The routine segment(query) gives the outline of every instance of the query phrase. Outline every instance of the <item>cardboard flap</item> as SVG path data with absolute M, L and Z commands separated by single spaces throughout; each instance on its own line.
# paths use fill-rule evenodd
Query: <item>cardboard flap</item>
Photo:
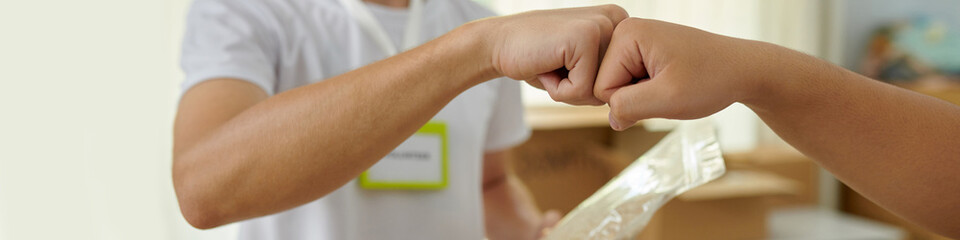
M 714 181 L 688 191 L 676 197 L 684 201 L 696 201 L 713 200 L 746 197 L 756 197 L 786 195 L 797 195 L 800 191 L 800 184 L 792 180 L 788 179 L 772 174 L 763 172 L 743 170 L 728 171 L 725 175 Z
M 811 160 L 795 149 L 790 147 L 761 147 L 763 148 L 758 148 L 751 151 L 734 153 L 725 153 L 724 158 L 728 163 L 735 164 L 764 164 L 790 162 L 809 162 Z

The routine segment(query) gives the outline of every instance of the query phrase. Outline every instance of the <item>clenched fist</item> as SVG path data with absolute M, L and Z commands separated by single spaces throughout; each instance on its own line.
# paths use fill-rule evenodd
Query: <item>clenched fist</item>
M 482 45 L 488 52 L 492 66 L 499 75 L 517 79 L 523 79 L 532 85 L 546 90 L 554 100 L 579 105 L 600 105 L 604 103 L 594 97 L 592 90 L 601 58 L 618 23 L 628 17 L 625 10 L 615 5 L 552 10 L 534 11 L 513 15 L 481 20 L 475 23 L 481 31 Z
M 735 102 L 748 100 L 757 87 L 761 74 L 772 69 L 763 65 L 770 44 L 727 37 L 680 25 L 660 21 L 634 18 L 628 18 L 617 26 L 602 63 L 593 90 L 598 99 L 609 104 L 611 109 L 610 118 L 611 126 L 617 130 L 623 130 L 639 120 L 650 118 L 693 119 L 705 117 L 721 110 Z

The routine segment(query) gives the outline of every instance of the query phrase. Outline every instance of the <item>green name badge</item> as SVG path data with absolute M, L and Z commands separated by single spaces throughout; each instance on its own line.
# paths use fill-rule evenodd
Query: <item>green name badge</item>
M 393 151 L 360 175 L 359 182 L 360 186 L 366 189 L 417 190 L 438 190 L 446 187 L 448 179 L 448 147 L 446 129 L 446 125 L 438 122 L 429 122 L 397 147 Z

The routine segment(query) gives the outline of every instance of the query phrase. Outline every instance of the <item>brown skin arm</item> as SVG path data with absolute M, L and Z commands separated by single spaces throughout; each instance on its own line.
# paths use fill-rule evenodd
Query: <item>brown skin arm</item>
M 778 135 L 805 154 L 816 160 L 840 180 L 868 198 L 895 213 L 920 225 L 954 238 L 960 237 L 960 107 L 940 100 L 870 79 L 801 53 L 783 50 L 780 66 L 795 66 L 776 76 L 766 76 L 767 83 L 756 100 L 746 102 Z
M 808 55 L 771 44 L 726 37 L 679 25 L 658 21 L 632 18 L 624 21 L 616 29 L 600 70 L 594 90 L 598 98 L 609 103 L 611 110 L 611 126 L 620 130 L 637 120 L 656 117 L 686 119 L 705 117 L 735 102 L 742 102 L 751 108 L 782 138 L 834 174 L 837 178 L 876 203 L 913 222 L 947 236 L 960 238 L 960 147 L 960 107 L 944 101 L 879 82 L 862 76 Z M 633 85 L 631 79 L 650 78 Z

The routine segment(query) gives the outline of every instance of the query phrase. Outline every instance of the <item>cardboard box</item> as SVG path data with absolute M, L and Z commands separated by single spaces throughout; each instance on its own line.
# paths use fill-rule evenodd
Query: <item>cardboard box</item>
M 796 195 L 783 195 L 785 196 L 770 199 L 770 204 L 774 207 L 812 206 L 817 204 L 819 199 L 819 176 L 821 169 L 815 162 L 796 150 L 791 148 L 769 148 L 760 148 L 747 152 L 724 154 L 728 169 L 739 169 L 756 170 L 773 173 L 799 183 L 799 190 Z
M 791 180 L 780 177 L 774 174 L 747 170 L 731 170 L 721 178 L 680 195 L 660 209 L 637 239 L 652 240 L 668 239 L 673 240 L 712 239 L 716 240 L 733 239 L 741 240 L 750 239 L 766 239 L 768 235 L 767 228 L 767 219 L 770 208 L 767 200 L 771 197 L 795 194 L 798 190 L 798 184 Z
M 533 196 L 539 207 L 544 210 L 555 209 L 566 214 L 617 174 L 622 169 L 626 167 L 627 161 L 621 160 L 607 149 L 604 143 L 609 141 L 609 131 L 604 128 L 583 128 L 579 129 L 549 130 L 551 131 L 535 130 L 529 141 L 514 149 L 511 166 L 518 178 L 523 181 Z
M 635 127 L 623 132 L 612 131 L 607 124 L 607 110 L 603 108 L 541 107 L 528 109 L 528 121 L 534 129 L 531 139 L 514 150 L 511 166 L 516 175 L 526 184 L 541 210 L 554 209 L 567 213 L 622 171 L 628 165 L 662 139 L 668 132 L 649 131 L 642 127 Z M 766 221 L 769 210 L 769 198 L 796 194 L 802 189 L 795 181 L 772 174 L 753 170 L 728 170 L 728 174 L 717 180 L 683 194 L 667 204 L 655 215 L 640 237 L 642 239 L 763 239 L 767 234 Z
M 621 132 L 616 132 L 611 135 L 612 139 L 610 147 L 614 151 L 619 155 L 631 161 L 639 157 L 650 149 L 668 134 L 670 131 L 649 131 L 642 127 L 634 127 Z
M 529 140 L 512 151 L 511 169 L 527 186 L 539 207 L 544 210 L 555 209 L 567 213 L 615 176 L 635 159 L 610 150 L 616 139 L 607 119 L 609 108 L 599 107 L 539 106 L 526 108 L 526 120 L 534 130 Z M 642 154 L 667 133 L 651 134 L 644 143 L 635 146 Z M 641 127 L 636 127 L 629 131 L 646 131 Z
M 797 193 L 798 188 L 796 183 L 773 174 L 747 170 L 732 170 L 719 179 L 681 195 L 666 205 L 655 215 L 640 239 L 751 239 L 766 236 L 766 223 L 769 198 Z M 519 147 L 514 153 L 515 159 L 512 165 L 517 175 L 527 186 L 541 209 L 556 209 L 566 213 L 574 208 L 631 163 L 634 158 L 629 158 L 603 143 L 610 142 L 611 133 L 605 128 L 583 128 L 545 131 L 541 130 L 535 131 L 530 141 Z M 652 139 L 664 134 L 653 134 Z

